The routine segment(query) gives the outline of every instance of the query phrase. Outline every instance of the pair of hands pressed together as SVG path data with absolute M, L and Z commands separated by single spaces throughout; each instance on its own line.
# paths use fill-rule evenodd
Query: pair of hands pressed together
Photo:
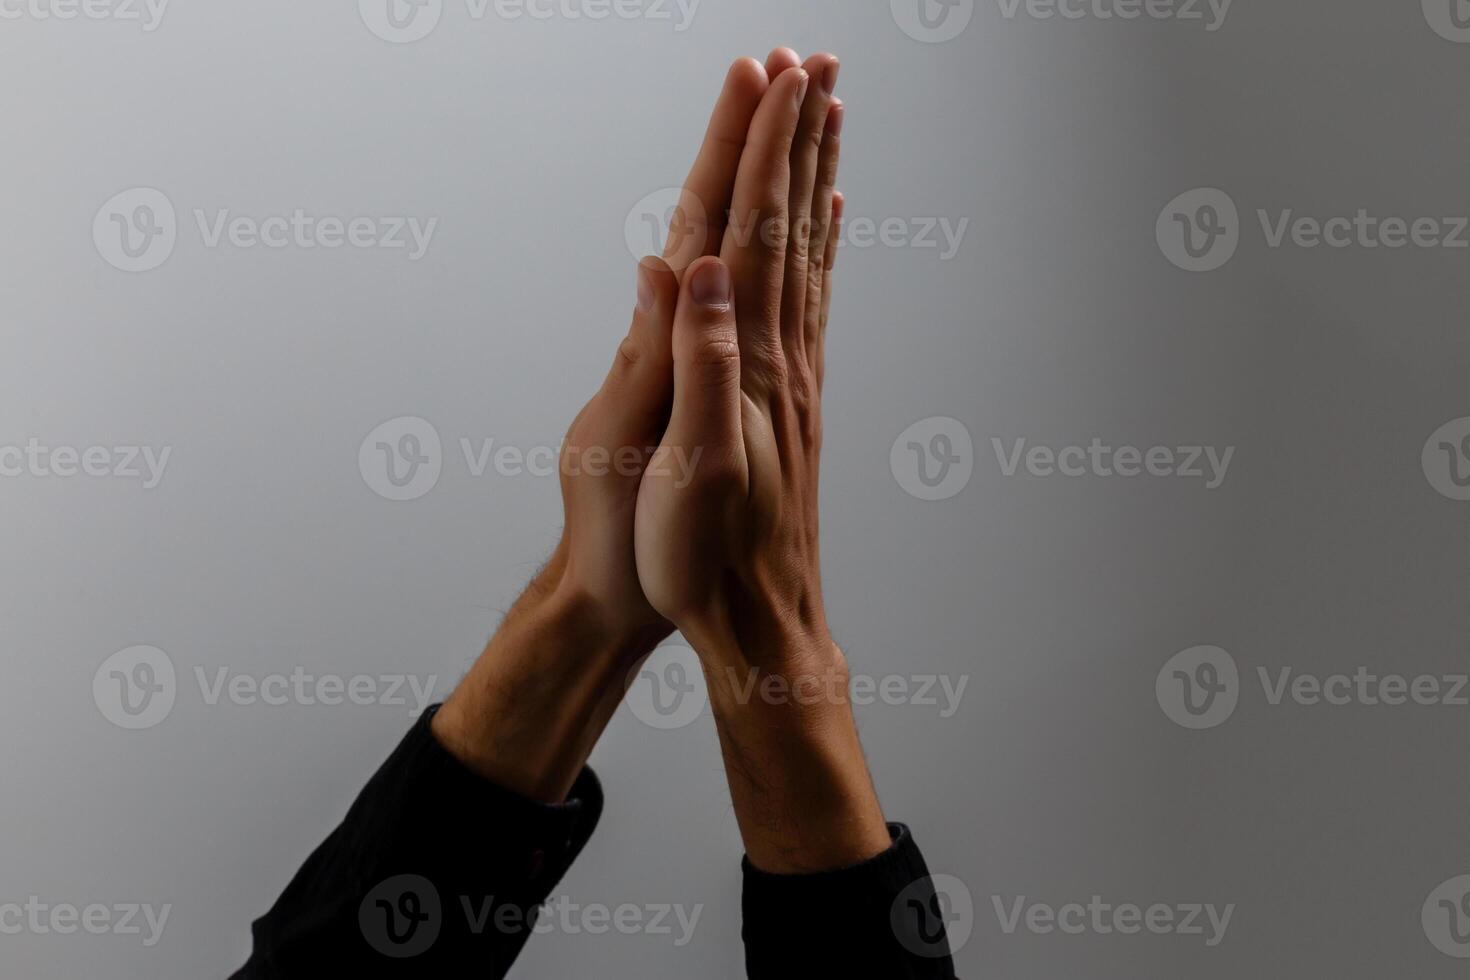
M 766 872 L 795 873 L 847 866 L 883 852 L 890 843 L 846 698 L 846 666 L 825 621 L 819 569 L 818 491 L 824 346 L 843 201 L 835 186 L 844 109 L 834 95 L 838 59 L 777 49 L 764 65 L 747 58 L 732 65 L 683 195 L 682 232 L 663 259 L 646 258 L 638 267 L 636 312 L 603 386 L 572 423 L 563 456 L 564 533 L 554 555 L 511 611 L 484 653 L 433 721 L 435 737 L 471 768 L 512 791 L 549 803 L 564 799 L 621 699 L 629 672 L 676 627 L 694 647 L 705 670 L 738 821 L 751 863 Z M 565 465 L 569 456 L 596 447 L 614 458 L 635 449 L 643 465 L 598 471 Z M 752 692 L 773 675 L 789 690 L 816 689 L 817 697 L 766 698 Z

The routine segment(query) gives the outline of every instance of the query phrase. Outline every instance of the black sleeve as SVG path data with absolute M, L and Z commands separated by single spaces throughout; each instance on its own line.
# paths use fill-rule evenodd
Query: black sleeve
M 887 980 L 954 980 L 955 975 L 944 924 L 950 912 L 947 896 L 937 891 L 917 845 L 905 825 L 889 824 L 893 845 L 885 852 L 858 866 L 810 875 L 776 875 L 760 871 L 744 861 L 743 924 L 747 973 L 750 980 L 792 980 L 815 977 L 881 977 Z
M 233 980 L 277 980 L 332 977 L 502 978 L 527 940 L 536 912 L 585 845 L 601 815 L 602 788 L 590 770 L 584 770 L 563 805 L 543 805 L 515 795 L 470 772 L 440 745 L 428 728 L 436 708 L 428 710 L 360 794 L 342 823 L 306 861 L 272 909 L 253 925 L 254 953 Z

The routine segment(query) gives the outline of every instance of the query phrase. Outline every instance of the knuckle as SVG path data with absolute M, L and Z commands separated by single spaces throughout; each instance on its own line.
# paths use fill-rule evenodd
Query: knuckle
M 647 356 L 641 344 L 631 335 L 624 338 L 620 343 L 617 350 L 616 364 L 619 368 L 628 369 L 640 364 Z
M 738 373 L 740 358 L 739 345 L 735 338 L 730 336 L 710 336 L 702 339 L 691 348 L 689 355 L 689 363 L 708 369 L 710 373 L 725 372 Z
M 761 223 L 761 242 L 769 249 L 774 250 L 784 248 L 790 236 L 790 222 L 784 203 L 778 205 L 774 205 L 767 210 L 767 216 Z
M 726 151 L 732 154 L 738 154 L 744 151 L 748 143 L 747 134 L 743 131 L 738 134 L 734 134 L 727 132 L 714 132 L 710 134 L 709 138 L 713 147 Z
M 809 262 L 811 247 L 809 238 L 801 234 L 793 235 L 788 244 L 788 255 L 791 263 L 798 268 L 804 268 Z M 791 284 L 799 288 L 804 284 L 798 282 Z
M 803 131 L 799 138 L 799 148 L 811 152 L 819 152 L 824 142 L 824 128 L 819 124 L 814 126 L 804 127 Z
M 793 407 L 801 418 L 803 426 L 813 417 L 812 409 L 818 398 L 815 381 L 804 364 L 789 372 L 788 392 Z

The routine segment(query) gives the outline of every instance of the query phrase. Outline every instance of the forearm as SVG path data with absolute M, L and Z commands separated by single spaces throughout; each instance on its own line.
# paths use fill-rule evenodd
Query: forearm
M 848 670 L 843 654 L 823 631 L 795 636 L 790 631 L 766 630 L 757 650 L 748 630 L 743 638 L 734 629 L 713 631 L 690 639 L 701 650 L 734 807 L 750 861 L 759 869 L 778 874 L 810 873 L 855 865 L 888 849 L 891 841 L 863 753 L 849 699 Z
M 563 559 L 558 554 L 518 600 L 474 666 L 434 719 L 433 732 L 437 739 L 472 771 L 508 790 L 537 801 L 556 804 L 565 798 L 622 698 L 626 673 L 668 633 L 665 626 L 630 627 L 615 623 L 567 577 Z
M 303 866 L 273 909 L 255 925 L 255 951 L 241 978 L 316 976 L 329 971 L 377 975 L 503 976 L 528 936 L 535 908 L 557 883 L 592 831 L 601 808 L 601 791 L 584 763 L 623 694 L 622 675 L 661 637 L 658 629 L 617 629 L 569 582 L 560 550 L 516 604 L 451 699 L 416 726 L 364 789 L 343 822 Z M 483 928 L 461 914 L 461 903 L 487 897 L 516 913 L 515 928 Z M 421 950 L 408 918 L 393 918 L 407 888 L 415 908 L 432 901 L 439 909 Z
M 812 976 L 881 976 L 900 980 L 953 980 L 954 970 L 944 929 L 943 908 L 918 845 L 904 825 L 885 823 L 862 751 L 849 698 L 849 674 L 844 656 L 831 640 L 821 617 L 796 628 L 769 625 L 795 617 L 773 617 L 754 611 L 762 604 L 741 603 L 736 616 L 716 616 L 724 625 L 710 631 L 693 628 L 685 634 L 702 654 L 734 805 L 746 848 L 743 906 L 747 975 L 753 980 L 784 980 Z

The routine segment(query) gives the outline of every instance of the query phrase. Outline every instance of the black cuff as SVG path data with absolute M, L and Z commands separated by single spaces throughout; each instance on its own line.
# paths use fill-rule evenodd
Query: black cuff
M 429 730 L 437 705 L 426 712 L 364 788 L 342 823 L 308 860 L 268 914 L 254 924 L 255 955 L 243 976 L 292 978 L 336 975 L 475 977 L 501 977 L 528 937 L 538 909 L 588 841 L 602 813 L 603 792 L 591 769 L 584 769 L 563 804 L 549 805 L 526 799 L 476 775 L 445 749 Z
M 889 824 L 893 846 L 871 859 L 853 867 L 813 874 L 780 875 L 763 872 L 744 860 L 743 928 L 748 976 L 754 980 L 819 976 L 879 976 L 893 980 L 952 980 L 954 974 L 942 914 L 937 916 L 935 894 L 923 856 L 904 824 Z

